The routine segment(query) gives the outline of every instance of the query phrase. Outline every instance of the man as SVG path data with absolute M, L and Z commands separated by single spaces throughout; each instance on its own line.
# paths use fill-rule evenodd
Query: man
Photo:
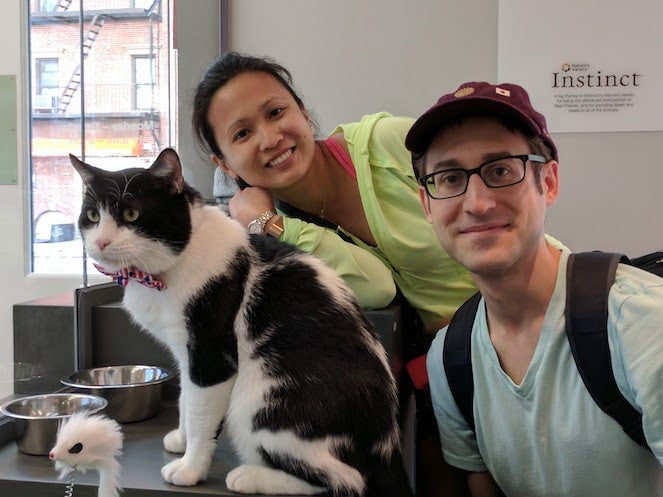
M 547 132 L 545 118 L 533 108 L 525 89 L 512 84 L 465 83 L 454 92 L 443 96 L 415 122 L 406 139 L 421 186 L 420 197 L 428 220 L 433 225 L 442 248 L 469 270 L 482 296 L 471 333 L 471 358 L 474 388 L 473 412 L 475 425 L 473 430 L 460 412 L 450 392 L 442 358 L 446 327 L 437 335 L 428 354 L 427 368 L 444 457 L 451 465 L 466 471 L 472 496 L 500 495 L 500 490 L 508 496 L 663 496 L 663 278 L 620 263 L 608 300 L 608 332 L 613 371 L 620 391 L 643 415 L 643 427 L 650 450 L 634 443 L 615 421 L 597 406 L 579 376 L 565 333 L 566 266 L 569 250 L 547 239 L 543 229 L 547 209 L 559 196 L 558 150 Z

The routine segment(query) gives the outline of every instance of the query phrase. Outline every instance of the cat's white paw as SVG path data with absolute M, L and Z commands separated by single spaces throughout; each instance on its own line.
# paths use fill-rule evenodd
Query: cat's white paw
M 175 485 L 182 486 L 191 486 L 195 485 L 199 482 L 206 479 L 206 474 L 200 471 L 200 469 L 189 466 L 185 464 L 183 458 L 179 458 L 169 463 L 162 468 L 161 473 L 164 480 Z
M 229 472 L 226 477 L 226 485 L 228 489 L 235 492 L 248 494 L 257 493 L 260 488 L 256 473 L 255 467 L 248 465 L 240 465 Z
M 170 432 L 164 436 L 163 441 L 164 446 L 165 450 L 172 453 L 181 454 L 185 453 L 186 447 L 186 438 L 183 430 L 175 429 Z
M 229 490 L 239 493 L 248 494 L 275 494 L 298 495 L 311 495 L 323 492 L 325 488 L 315 487 L 295 477 L 280 470 L 254 465 L 240 465 L 229 472 L 226 477 L 226 485 Z

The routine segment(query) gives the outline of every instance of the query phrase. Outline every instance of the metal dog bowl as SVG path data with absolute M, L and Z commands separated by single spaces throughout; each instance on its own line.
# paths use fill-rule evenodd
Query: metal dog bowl
M 61 379 L 62 384 L 100 396 L 108 401 L 108 406 L 103 413 L 121 423 L 127 423 L 139 421 L 155 416 L 158 412 L 161 405 L 161 397 L 162 383 L 172 377 L 168 371 L 160 367 L 137 365 L 121 365 L 81 370 Z
M 20 398 L 9 401 L 0 406 L 1 413 L 14 419 L 17 430 L 17 445 L 19 450 L 24 453 L 34 455 L 47 455 L 55 443 L 59 424 L 74 413 L 87 410 L 91 413 L 95 413 L 106 407 L 107 401 L 99 396 L 87 394 L 65 393 L 54 393 Z

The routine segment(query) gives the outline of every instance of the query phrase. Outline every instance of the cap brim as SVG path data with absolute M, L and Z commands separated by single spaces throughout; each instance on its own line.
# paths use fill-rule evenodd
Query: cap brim
M 412 153 L 420 154 L 425 152 L 433 139 L 442 127 L 450 122 L 460 118 L 475 115 L 496 115 L 516 120 L 537 136 L 542 132 L 535 123 L 521 112 L 503 101 L 498 101 L 485 97 L 466 97 L 461 99 L 448 102 L 438 107 L 432 107 L 415 122 L 406 136 L 405 145 Z

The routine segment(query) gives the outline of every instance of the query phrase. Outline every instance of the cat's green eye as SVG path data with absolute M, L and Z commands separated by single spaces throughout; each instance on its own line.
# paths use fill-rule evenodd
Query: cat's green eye
M 140 214 L 138 210 L 133 208 L 126 208 L 123 212 L 123 219 L 127 222 L 131 223 L 137 220 Z
M 86 215 L 88 219 L 88 220 L 94 223 L 98 223 L 100 219 L 99 212 L 94 209 L 89 209 L 86 211 Z

